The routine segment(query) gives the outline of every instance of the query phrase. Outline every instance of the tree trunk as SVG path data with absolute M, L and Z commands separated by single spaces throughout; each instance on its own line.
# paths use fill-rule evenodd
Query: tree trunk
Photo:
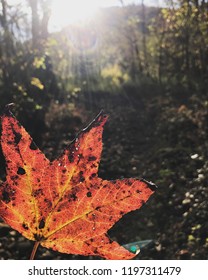
M 0 53 L 1 55 L 0 60 L 2 72 L 2 75 L 3 81 L 5 88 L 9 88 L 11 82 L 10 79 L 10 74 L 11 58 L 13 51 L 13 43 L 9 29 L 7 15 L 7 4 L 5 0 L 1 0 L 2 12 L 2 14 L 0 18 L 1 20 L 0 24 L 1 23 L 3 30 L 3 39 L 0 45 Z
M 144 0 L 142 0 L 142 5 L 141 3 L 142 7 L 142 46 L 144 58 L 144 66 L 145 72 L 148 76 L 149 74 L 149 68 L 147 54 L 146 36 L 146 20 L 145 9 Z
M 38 0 L 28 0 L 31 9 L 32 17 L 32 28 L 31 26 L 32 32 L 32 36 L 33 46 L 34 48 L 38 48 L 40 36 L 40 21 L 38 13 Z
M 49 32 L 48 31 L 48 24 L 50 19 L 51 13 L 51 2 L 53 1 L 49 0 L 42 0 L 41 4 L 42 8 L 43 14 L 41 22 L 41 39 L 43 40 L 47 40 Z

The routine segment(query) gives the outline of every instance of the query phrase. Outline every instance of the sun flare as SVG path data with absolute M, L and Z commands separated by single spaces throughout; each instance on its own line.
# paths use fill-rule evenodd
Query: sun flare
M 65 26 L 69 24 L 76 23 L 83 23 L 95 16 L 100 6 L 99 1 L 97 0 L 75 0 L 77 1 L 71 0 L 60 0 L 58 1 L 54 1 L 53 3 L 52 10 L 51 25 L 56 28 Z

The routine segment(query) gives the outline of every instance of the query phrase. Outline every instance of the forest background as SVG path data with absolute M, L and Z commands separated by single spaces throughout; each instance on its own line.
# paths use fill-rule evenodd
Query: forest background
M 52 0 L 26 0 L 16 4 L 1 0 L 0 5 L 0 112 L 9 103 L 14 103 L 13 112 L 31 135 L 36 143 L 50 159 L 55 158 L 73 139 L 78 131 L 91 121 L 102 108 L 110 117 L 104 132 L 104 148 L 99 173 L 102 178 L 111 179 L 126 177 L 143 177 L 157 184 L 158 188 L 156 193 L 141 210 L 126 215 L 109 233 L 112 238 L 122 244 L 148 239 L 152 240 L 151 246 L 143 250 L 137 258 L 144 259 L 208 259 L 208 143 L 207 139 L 208 125 L 208 2 L 204 0 L 168 0 L 161 6 L 147 6 L 144 0 L 139 3 L 125 5 L 125 1 L 120 1 L 120 6 L 101 8 L 95 16 L 83 24 L 71 24 L 58 31 L 49 30 Z M 0 259 L 28 259 L 33 244 L 24 238 L 0 221 Z M 36 258 L 45 259 L 82 258 L 77 256 L 64 255 L 41 248 Z M 1 151 L 0 158 L 0 179 L 5 180 L 5 162 Z

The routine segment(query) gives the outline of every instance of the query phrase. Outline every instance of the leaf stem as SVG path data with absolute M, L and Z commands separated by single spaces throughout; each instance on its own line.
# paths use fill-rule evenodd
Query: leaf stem
M 34 260 L 35 255 L 38 247 L 40 243 L 40 241 L 36 241 L 33 247 L 33 248 L 32 252 L 30 256 L 30 260 Z

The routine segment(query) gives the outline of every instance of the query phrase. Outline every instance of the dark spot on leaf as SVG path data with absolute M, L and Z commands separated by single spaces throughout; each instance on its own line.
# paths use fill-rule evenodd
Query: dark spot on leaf
M 96 177 L 96 173 L 92 173 L 90 177 L 88 178 L 91 179 L 93 178 Z
M 54 190 L 53 189 L 53 194 L 52 192 L 54 199 L 58 197 L 60 195 Z
M 97 158 L 94 156 L 89 156 L 88 159 L 88 161 L 95 161 Z
M 23 222 L 22 227 L 26 230 L 28 230 L 29 229 L 27 225 L 24 223 Z
M 39 224 L 39 229 L 43 229 L 45 226 L 45 220 L 43 219 L 42 218 Z
M 47 205 L 47 208 L 51 208 L 52 204 L 52 203 L 49 199 L 45 198 L 44 201 Z
M 140 194 L 141 193 L 143 192 L 139 190 L 136 190 L 136 192 Z
M 0 199 L 6 203 L 8 203 L 12 200 L 14 200 L 14 198 L 15 190 L 14 190 L 8 185 L 6 185 L 3 190 L 1 195 Z
M 96 249 L 95 248 L 93 252 L 95 253 L 93 254 L 98 254 L 98 250 Z
M 80 171 L 79 174 L 79 182 L 84 182 L 85 180 L 84 176 L 83 175 L 83 171 Z
M 43 195 L 43 190 L 42 189 L 38 189 L 32 192 L 32 196 L 36 197 L 42 195 Z
M 76 201 L 77 197 L 75 193 L 73 193 L 68 196 L 69 197 L 68 200 L 71 201 Z
M 14 181 L 18 179 L 20 177 L 16 175 L 12 176 L 11 175 L 11 180 Z
M 82 159 L 83 157 L 83 155 L 82 154 L 78 154 L 79 159 Z
M 14 130 L 13 129 L 14 137 L 15 135 L 14 140 L 16 144 L 17 145 L 18 145 L 22 137 L 22 135 Z
M 98 211 L 99 211 L 101 207 L 99 206 L 94 209 Z
M 38 148 L 34 142 L 32 141 L 29 147 L 31 150 L 37 150 Z
M 10 202 L 11 200 L 10 194 L 7 190 L 3 190 L 2 195 L 2 202 L 3 200 L 6 204 Z
M 19 166 L 17 173 L 19 175 L 23 175 L 27 172 L 24 171 L 26 170 L 24 169 L 20 167 Z
M 74 162 L 74 156 L 71 152 L 68 156 L 68 158 L 71 164 L 72 163 Z
M 92 193 L 89 191 L 88 193 L 87 191 L 87 195 L 86 193 L 87 197 L 92 197 Z

